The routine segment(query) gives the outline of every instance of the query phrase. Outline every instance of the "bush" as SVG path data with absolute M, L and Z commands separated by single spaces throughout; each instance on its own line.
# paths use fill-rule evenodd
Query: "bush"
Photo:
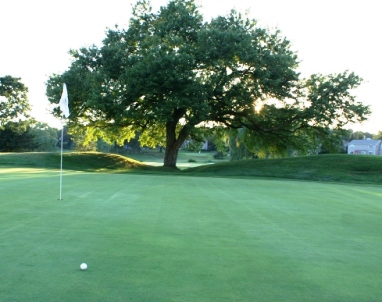
M 212 156 L 216 159 L 223 159 L 224 158 L 224 154 L 222 152 L 218 152 L 216 153 Z

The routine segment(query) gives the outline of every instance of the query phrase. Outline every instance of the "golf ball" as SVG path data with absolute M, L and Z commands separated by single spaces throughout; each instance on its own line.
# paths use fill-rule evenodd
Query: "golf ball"
M 81 270 L 86 270 L 87 268 L 87 264 L 86 263 L 82 263 L 80 266 Z

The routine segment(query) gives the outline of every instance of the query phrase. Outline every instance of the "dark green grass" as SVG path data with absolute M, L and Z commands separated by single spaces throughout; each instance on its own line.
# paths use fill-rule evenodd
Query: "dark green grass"
M 266 180 L 124 174 L 65 172 L 63 179 L 63 200 L 59 201 L 59 171 L 42 169 L 11 168 L 0 170 L 0 277 L 0 301 L 294 301 L 380 301 L 382 294 L 382 187 L 279 180 Z M 87 271 L 80 271 L 79 265 L 85 261 L 89 267 Z
M 64 153 L 63 159 L 65 170 L 89 171 L 95 172 L 144 173 L 161 173 L 168 172 L 175 174 L 201 176 L 236 177 L 262 177 L 337 182 L 347 183 L 382 184 L 382 156 L 321 155 L 317 156 L 307 156 L 291 158 L 269 159 L 258 159 L 207 164 L 205 160 L 209 156 L 205 154 L 181 153 L 181 170 L 167 169 L 158 165 L 163 160 L 159 155 L 155 161 L 153 156 L 144 155 L 136 160 L 120 155 L 93 152 L 83 153 L 73 153 Z M 25 167 L 60 168 L 60 153 L 0 153 L 0 167 Z M 184 159 L 199 156 L 198 162 L 188 165 Z M 197 165 L 198 167 L 189 168 L 193 165 Z M 137 160 L 146 160 L 146 162 L 141 162 Z
M 218 175 L 226 177 L 240 176 L 251 177 L 272 177 L 305 180 L 356 183 L 382 184 L 382 156 L 367 156 L 335 155 L 319 155 L 317 156 L 305 156 L 292 158 L 270 159 L 258 159 L 238 161 L 234 161 L 211 165 L 206 165 L 188 169 L 184 172 L 194 175 Z
M 149 151 L 127 154 L 125 156 L 116 154 L 93 152 L 65 152 L 63 155 L 64 168 L 68 170 L 86 171 L 99 172 L 103 171 L 112 172 L 150 172 L 154 173 L 163 171 L 163 164 L 164 152 Z M 27 152 L 25 153 L 0 153 L 0 166 L 9 167 L 19 167 L 17 166 L 29 167 L 60 168 L 61 154 L 58 152 Z M 180 151 L 178 158 L 178 167 L 183 169 L 210 163 L 214 153 L 202 153 L 188 152 Z M 195 161 L 190 164 L 189 160 Z
M 69 152 L 63 154 L 63 166 L 66 170 L 89 171 L 95 172 L 108 171 L 118 171 L 145 170 L 146 168 L 150 169 L 152 168 L 133 159 L 118 155 L 112 154 L 93 152 Z M 53 152 L 52 153 L 46 152 L 32 152 L 30 153 L 0 153 L 0 167 L 24 167 L 47 168 L 53 168 L 55 169 L 60 168 L 61 160 L 61 154 Z

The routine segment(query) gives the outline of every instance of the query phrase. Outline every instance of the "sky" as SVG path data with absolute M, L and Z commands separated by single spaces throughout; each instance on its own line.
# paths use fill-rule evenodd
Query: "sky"
M 381 81 L 382 60 L 379 37 L 382 26 L 378 1 L 372 0 L 239 0 L 232 1 L 221 0 L 197 0 L 205 20 L 221 15 L 226 15 L 232 9 L 245 13 L 250 17 L 257 20 L 259 26 L 271 29 L 278 28 L 285 37 L 289 40 L 301 63 L 298 69 L 303 77 L 318 73 L 325 74 L 341 73 L 348 70 L 362 77 L 365 81 L 354 93 L 363 104 L 370 105 L 373 113 L 369 120 L 361 125 L 354 125 L 349 127 L 356 131 L 376 133 L 382 130 L 382 105 L 380 100 L 379 85 Z M 50 115 L 51 106 L 45 95 L 45 84 L 50 75 L 63 73 L 70 65 L 69 50 L 94 45 L 100 46 L 107 28 L 113 28 L 116 24 L 121 28 L 127 28 L 128 23 L 135 0 L 68 0 L 64 1 L 40 0 L 14 0 L 2 1 L 0 13 L 0 77 L 7 75 L 20 78 L 30 91 L 28 95 L 32 110 L 32 115 L 38 120 L 59 128 L 61 122 Z M 167 4 L 169 0 L 151 0 L 154 11 L 158 11 L 159 7 Z

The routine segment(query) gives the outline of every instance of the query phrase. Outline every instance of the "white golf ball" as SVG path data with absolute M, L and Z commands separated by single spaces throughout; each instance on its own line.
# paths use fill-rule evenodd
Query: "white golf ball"
M 87 264 L 86 263 L 82 263 L 80 266 L 81 270 L 86 270 L 87 268 Z

